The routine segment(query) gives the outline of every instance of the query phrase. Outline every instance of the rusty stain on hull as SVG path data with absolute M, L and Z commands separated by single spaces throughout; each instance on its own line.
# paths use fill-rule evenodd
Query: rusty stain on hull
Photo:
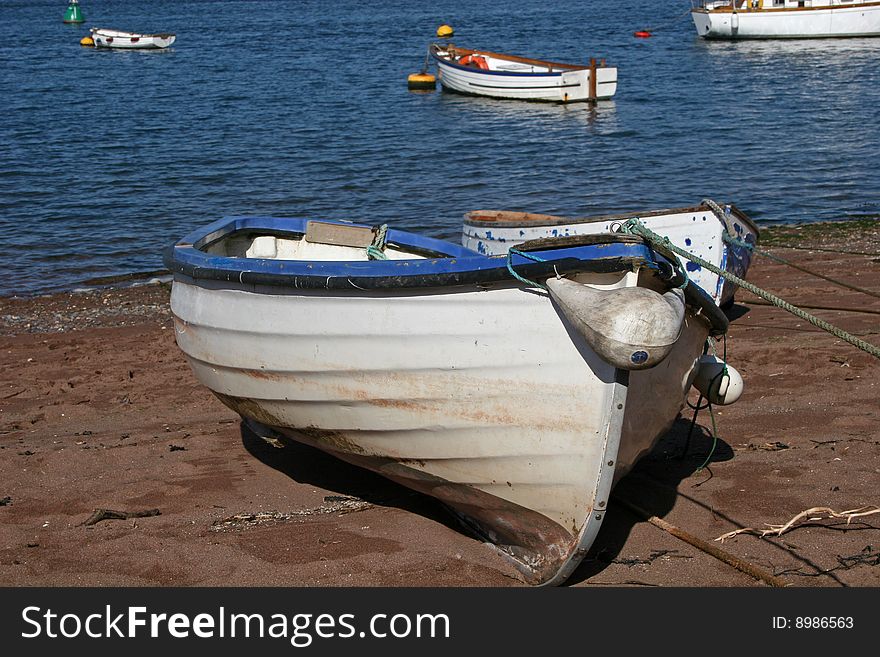
M 304 436 L 311 436 L 314 442 L 307 442 L 323 449 L 341 452 L 347 452 L 364 455 L 369 455 L 363 448 L 351 441 L 342 432 L 324 430 L 311 427 L 305 427 L 297 430 Z M 248 399 L 226 395 L 218 392 L 214 392 L 220 401 L 246 419 L 255 421 L 260 424 L 272 427 L 278 427 L 282 424 L 280 420 L 264 409 L 258 402 Z M 327 447 L 317 444 L 320 442 L 326 443 Z
M 312 380 L 286 372 L 238 368 L 238 373 L 257 380 L 282 383 L 292 388 L 303 389 L 310 387 L 322 391 L 327 398 L 355 400 L 377 407 L 434 416 L 453 414 L 461 419 L 478 424 L 517 426 L 524 422 L 523 414 L 496 399 L 508 399 L 511 392 L 521 388 L 521 383 L 513 379 L 496 381 L 468 376 L 460 371 L 435 371 L 430 378 L 421 373 L 413 374 L 389 371 L 382 373 L 389 390 L 405 388 L 411 392 L 407 398 L 377 398 L 371 389 L 374 385 L 363 372 L 353 371 L 345 372 L 345 377 L 330 377 L 326 381 Z M 539 412 L 533 410 L 528 417 L 529 426 L 535 429 L 568 432 L 577 430 L 580 419 L 575 413 Z M 243 416 L 251 417 L 268 426 L 282 426 L 285 422 L 269 413 L 256 402 L 215 392 L 222 402 Z M 460 390 L 478 389 L 482 391 L 478 404 L 470 402 L 469 397 L 461 396 L 458 408 L 451 407 L 449 389 Z M 572 395 L 572 386 L 565 384 L 543 384 L 546 390 L 554 390 L 559 397 Z M 190 324 L 189 331 L 198 334 L 199 327 Z

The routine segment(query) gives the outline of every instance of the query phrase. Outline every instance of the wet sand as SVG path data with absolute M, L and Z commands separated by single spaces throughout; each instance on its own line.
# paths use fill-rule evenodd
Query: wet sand
M 169 285 L 155 285 L 0 301 L 0 585 L 291 586 L 523 586 L 515 570 L 490 548 L 469 535 L 434 501 L 304 446 L 270 444 L 242 429 L 239 418 L 196 382 L 176 345 L 168 305 Z M 726 354 L 745 379 L 746 391 L 735 405 L 715 409 L 718 441 L 709 464 L 700 470 L 712 443 L 709 412 L 703 410 L 688 444 L 692 412 L 687 408 L 653 453 L 620 483 L 592 552 L 568 583 L 574 586 L 762 586 L 766 585 L 645 521 L 620 501 L 624 499 L 796 587 L 880 586 L 880 513 L 848 524 L 843 520 L 812 522 L 775 538 L 743 534 L 719 543 L 713 539 L 736 528 L 781 524 L 812 506 L 842 511 L 880 503 L 880 360 L 786 312 L 760 304 L 755 296 L 741 290 L 733 307 Z M 880 295 L 880 228 L 873 222 L 767 230 L 761 241 L 776 255 Z M 843 287 L 758 256 L 748 279 L 796 304 L 843 307 L 863 312 L 807 310 L 873 344 L 880 345 L 880 298 Z M 86 523 L 97 508 L 134 512 L 158 510 L 158 515 Z

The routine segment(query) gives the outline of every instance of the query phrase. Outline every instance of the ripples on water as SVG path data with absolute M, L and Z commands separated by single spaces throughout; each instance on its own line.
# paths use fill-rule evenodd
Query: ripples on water
M 577 215 L 693 204 L 706 196 L 737 204 L 762 223 L 876 217 L 880 212 L 880 176 L 876 162 L 880 100 L 879 39 L 714 43 L 697 39 L 683 1 L 566 2 L 561 6 L 515 0 L 495 6 L 452 1 L 441 6 L 382 0 L 371 2 L 164 0 L 151 2 L 82 0 L 84 26 L 63 25 L 64 0 L 6 0 L 0 25 L 5 110 L 0 135 L 0 256 L 5 274 L 0 295 L 67 289 L 87 278 L 161 268 L 161 249 L 193 228 L 228 214 L 262 214 L 382 222 L 457 240 L 462 214 L 482 207 Z M 600 56 L 619 67 L 620 85 L 615 99 L 598 105 L 546 105 L 407 91 L 406 76 L 422 68 L 425 48 L 443 22 L 453 25 L 458 44 L 578 63 Z M 97 51 L 77 45 L 92 25 L 139 31 L 173 31 L 179 38 L 168 52 Z M 634 39 L 633 30 L 659 25 L 653 39 Z

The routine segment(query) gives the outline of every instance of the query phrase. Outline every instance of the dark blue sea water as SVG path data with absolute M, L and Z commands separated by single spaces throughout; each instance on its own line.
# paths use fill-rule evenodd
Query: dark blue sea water
M 880 216 L 880 130 L 880 38 L 750 43 L 708 43 L 696 37 L 685 0 L 645 0 L 476 3 L 452 0 L 443 3 L 337 0 L 80 0 L 87 21 L 80 27 L 61 23 L 67 0 L 6 0 L 0 8 L 0 83 L 3 104 L 0 143 L 0 296 L 74 288 L 86 279 L 161 268 L 161 249 L 193 228 L 225 215 L 254 213 L 379 222 L 458 240 L 461 215 L 472 209 L 493 208 L 579 215 L 693 204 L 706 197 L 739 205 L 761 223 L 837 220 Z M 454 26 L 456 44 L 573 62 L 601 56 L 619 68 L 620 85 L 615 99 L 591 108 L 583 104 L 556 106 L 407 91 L 406 76 L 422 68 L 426 46 L 442 23 Z M 90 26 L 178 34 L 177 42 L 166 52 L 98 51 L 78 45 Z M 656 27 L 652 39 L 634 39 L 633 30 Z

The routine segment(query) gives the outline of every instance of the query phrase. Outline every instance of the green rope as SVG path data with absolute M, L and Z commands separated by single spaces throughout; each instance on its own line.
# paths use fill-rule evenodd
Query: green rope
M 748 243 L 733 236 L 726 232 L 722 236 L 723 241 L 729 244 L 745 248 L 750 251 L 779 263 L 786 265 L 811 275 L 828 281 L 840 286 L 875 297 L 880 298 L 880 294 L 870 290 L 841 281 L 798 265 L 760 249 L 754 244 Z M 714 200 L 706 198 L 702 202 L 715 212 L 719 217 L 727 213 Z M 864 255 L 873 255 L 871 254 L 861 254 Z
M 383 224 L 373 229 L 376 231 L 372 242 L 366 249 L 368 260 L 388 260 L 387 256 L 383 250 L 385 246 L 388 226 L 387 224 Z
M 708 397 L 706 399 L 712 425 L 712 445 L 706 458 L 703 462 L 696 470 L 697 473 L 701 472 L 708 464 L 711 460 L 716 450 L 718 439 L 718 433 L 712 404 Z M 727 342 L 725 336 L 723 355 L 720 359 L 724 364 L 720 373 L 710 381 L 708 388 L 710 392 L 717 378 L 719 381 L 719 389 L 725 377 L 729 378 L 727 359 Z M 710 348 L 714 356 L 718 357 L 717 351 L 715 346 L 715 342 L 711 337 L 706 340 L 706 353 Z M 696 420 L 696 415 L 700 409 L 700 402 L 703 398 L 702 393 L 698 401 L 694 421 Z
M 880 359 L 880 348 L 857 337 L 831 324 L 800 309 L 777 296 L 750 283 L 744 279 L 730 272 L 720 269 L 711 263 L 672 244 L 669 239 L 660 236 L 643 225 L 636 217 L 626 221 L 622 226 L 623 232 L 638 235 L 650 242 L 664 246 L 675 253 L 684 257 L 746 290 L 770 302 L 774 305 L 794 315 L 876 357 Z
M 712 425 L 711 437 L 712 443 L 708 454 L 702 463 L 694 472 L 698 473 L 703 470 L 711 460 L 716 450 L 718 441 L 718 433 L 711 401 L 701 393 L 698 398 L 696 404 L 686 403 L 694 412 L 682 455 L 682 459 L 687 454 L 700 410 L 709 409 Z M 728 376 L 727 355 L 727 342 L 724 338 L 724 357 L 720 359 L 723 364 L 722 370 L 709 383 L 709 390 L 711 391 L 716 381 Z M 717 351 L 715 347 L 715 341 L 710 337 L 706 341 L 703 351 L 704 356 L 711 349 L 714 356 L 718 357 Z M 701 405 L 705 398 L 707 404 Z
M 880 298 L 880 293 L 847 283 L 808 269 L 765 251 L 759 249 L 754 245 L 735 238 L 724 232 L 723 239 L 728 244 L 745 248 L 750 251 L 779 263 L 804 272 L 810 275 L 826 280 L 835 284 L 861 293 Z
M 537 262 L 546 262 L 546 260 L 537 256 L 519 250 L 512 246 L 508 251 L 506 263 L 509 273 L 517 280 L 527 285 L 543 289 L 547 289 L 545 285 L 531 280 L 520 275 L 514 270 L 512 262 L 512 257 L 514 254 Z
M 709 453 L 701 465 L 694 471 L 697 473 L 701 472 L 709 463 L 713 456 L 717 446 L 718 434 L 713 408 L 711 402 L 709 402 L 708 406 L 712 427 L 712 444 Z
M 880 252 L 868 252 L 836 249 L 814 246 L 807 246 L 795 245 L 784 243 L 773 243 L 770 245 L 778 248 L 796 250 L 826 252 L 835 254 L 856 255 L 874 257 L 880 256 Z

